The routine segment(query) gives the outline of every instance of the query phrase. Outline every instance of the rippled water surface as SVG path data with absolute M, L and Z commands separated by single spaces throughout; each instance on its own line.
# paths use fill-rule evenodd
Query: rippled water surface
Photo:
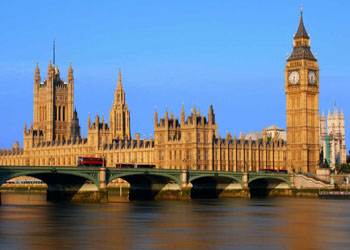
M 289 198 L 282 199 L 236 200 L 157 201 L 141 202 L 128 202 L 93 204 L 56 204 L 46 203 L 44 195 L 20 196 L 12 195 L 7 197 L 3 193 L 3 203 L 0 207 L 0 249 L 350 249 L 350 200 L 295 199 Z

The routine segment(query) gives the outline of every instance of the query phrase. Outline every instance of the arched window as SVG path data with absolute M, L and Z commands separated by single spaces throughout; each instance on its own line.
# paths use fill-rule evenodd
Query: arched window
M 57 107 L 55 104 L 54 109 L 54 120 L 57 121 Z
M 65 106 L 63 106 L 62 116 L 62 120 L 65 121 Z

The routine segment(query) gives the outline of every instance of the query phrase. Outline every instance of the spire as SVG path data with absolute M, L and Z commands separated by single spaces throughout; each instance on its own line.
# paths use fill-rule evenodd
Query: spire
M 97 129 L 99 126 L 99 117 L 97 113 L 95 119 L 95 125 Z
M 303 19 L 303 15 L 302 17 L 303 12 L 302 11 L 302 7 L 301 9 L 301 13 L 299 25 L 298 29 L 294 37 L 295 38 L 302 38 L 309 39 L 309 37 L 304 26 Z
M 40 75 L 40 70 L 38 64 L 38 62 L 36 62 L 35 75 Z
M 333 115 L 334 114 L 339 115 L 337 107 L 335 107 Z
M 226 138 L 227 140 L 231 139 L 231 135 L 229 131 L 227 129 Z
M 90 113 L 89 111 L 88 118 L 88 128 L 91 128 L 91 120 Z
M 68 70 L 68 74 L 70 74 L 68 75 L 73 74 L 72 63 L 70 60 L 70 64 Z
M 213 109 L 213 107 L 214 106 L 210 105 L 208 116 L 208 123 L 211 124 L 215 124 L 215 117 Z
M 287 61 L 290 61 L 303 59 L 313 61 L 317 61 L 310 49 L 310 41 L 303 22 L 302 9 L 301 12 L 300 20 L 299 24 L 298 29 L 295 35 L 294 34 L 294 39 L 293 50 Z
M 57 65 L 53 65 L 56 66 L 55 70 L 55 74 L 58 74 L 59 76 L 60 71 L 59 73 L 58 63 Z
M 165 119 L 168 119 L 168 115 L 167 104 L 166 106 L 165 115 Z
M 193 113 L 194 117 L 196 114 L 196 108 L 194 104 Z
M 185 117 L 184 104 L 182 105 L 181 116 L 181 124 L 182 126 L 185 122 Z
M 155 128 L 158 123 L 158 119 L 157 106 L 155 106 L 154 120 L 154 124 Z
M 119 67 L 118 81 L 118 83 L 117 87 L 119 87 L 119 85 L 122 89 L 122 84 L 121 71 Z

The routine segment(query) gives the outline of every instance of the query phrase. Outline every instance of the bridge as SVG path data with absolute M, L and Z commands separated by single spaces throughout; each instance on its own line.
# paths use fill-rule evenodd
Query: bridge
M 130 185 L 129 200 L 149 199 L 153 199 L 165 192 L 165 196 L 175 192 L 183 198 L 213 198 L 223 196 L 227 196 L 244 191 L 251 194 L 247 197 L 261 194 L 266 196 L 271 190 L 278 189 L 289 189 L 293 187 L 293 176 L 289 174 L 273 173 L 240 172 L 188 170 L 174 170 L 139 168 L 127 168 L 85 167 L 39 166 L 0 166 L 0 185 L 13 178 L 21 176 L 30 176 L 41 180 L 48 185 L 47 194 L 47 199 L 51 201 L 70 200 L 80 194 L 80 199 L 105 200 L 107 185 L 117 178 L 125 179 Z

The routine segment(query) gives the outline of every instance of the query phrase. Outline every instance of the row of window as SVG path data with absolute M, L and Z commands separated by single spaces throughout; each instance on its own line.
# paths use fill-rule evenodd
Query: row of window
M 65 106 L 59 106 L 61 105 L 57 106 L 55 104 L 54 109 L 54 120 L 57 121 L 66 121 L 66 110 Z

